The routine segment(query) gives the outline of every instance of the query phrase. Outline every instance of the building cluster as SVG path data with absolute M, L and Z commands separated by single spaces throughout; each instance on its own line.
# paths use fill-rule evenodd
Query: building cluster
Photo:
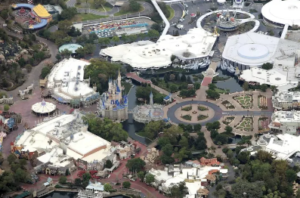
M 129 44 L 124 44 L 116 46 L 103 49 L 100 51 L 100 55 L 105 56 L 110 56 L 112 61 L 120 61 L 129 65 L 139 70 L 154 69 L 158 69 L 162 67 L 167 67 L 172 64 L 171 57 L 175 56 L 183 61 L 189 61 L 196 60 L 208 57 L 213 54 L 212 49 L 217 39 L 217 36 L 204 30 L 199 28 L 195 28 L 188 31 L 186 35 L 177 36 L 177 37 L 170 35 L 162 35 L 157 42 L 156 44 L 151 41 L 140 41 Z
M 226 178 L 228 175 L 228 170 L 221 167 L 224 165 L 216 160 L 216 158 L 210 159 L 201 158 L 199 162 L 198 160 L 192 161 L 188 161 L 184 164 L 174 165 L 169 165 L 163 170 L 150 169 L 149 173 L 155 176 L 155 181 L 151 185 L 157 188 L 165 194 L 170 194 L 170 190 L 173 186 L 177 185 L 182 182 L 184 182 L 188 190 L 188 195 L 187 193 L 186 198 L 207 197 L 209 191 L 206 187 L 210 184 L 215 184 L 217 179 Z
M 81 168 L 85 170 L 103 170 L 105 162 L 109 160 L 114 164 L 118 165 L 117 156 L 115 150 L 110 143 L 100 137 L 93 134 L 87 130 L 88 126 L 82 121 L 82 114 L 78 111 L 74 111 L 74 113 L 62 115 L 40 123 L 34 128 L 27 130 L 16 138 L 15 142 L 11 142 L 11 152 L 21 158 L 37 160 L 35 168 L 36 172 L 43 172 L 47 174 L 53 175 L 57 174 L 64 175 L 67 171 L 71 172 L 77 168 Z

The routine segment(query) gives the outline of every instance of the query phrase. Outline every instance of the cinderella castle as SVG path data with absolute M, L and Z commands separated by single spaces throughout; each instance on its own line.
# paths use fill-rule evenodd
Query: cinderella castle
M 109 79 L 108 86 L 108 91 L 103 93 L 100 98 L 100 100 L 97 108 L 97 112 L 100 117 L 106 117 L 112 119 L 112 120 L 123 121 L 128 119 L 128 102 L 127 95 L 122 96 L 121 76 L 119 71 L 117 80 L 115 80 Z

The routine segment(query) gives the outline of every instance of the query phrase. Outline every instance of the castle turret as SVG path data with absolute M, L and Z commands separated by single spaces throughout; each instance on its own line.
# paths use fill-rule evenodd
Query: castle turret
M 150 97 L 150 105 L 153 105 L 153 95 L 151 90 Z
M 118 75 L 117 82 L 118 88 L 120 91 L 119 96 L 119 100 L 121 100 L 122 96 L 122 92 L 121 81 L 121 77 L 120 70 L 118 71 Z

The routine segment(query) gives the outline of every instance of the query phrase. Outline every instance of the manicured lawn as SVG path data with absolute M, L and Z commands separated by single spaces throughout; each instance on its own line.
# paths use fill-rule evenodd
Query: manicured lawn
M 208 108 L 200 105 L 198 107 L 199 112 L 200 111 L 204 111 L 208 110 Z
M 251 131 L 253 126 L 252 126 L 253 124 L 253 120 L 250 118 L 244 118 L 241 122 L 236 128 L 239 129 L 246 131 Z
M 203 115 L 199 115 L 198 117 L 198 121 L 201 120 L 203 120 L 207 118 L 209 116 Z
M 191 120 L 191 116 L 189 115 L 185 115 L 181 117 L 186 120 Z
M 127 82 L 122 82 L 122 84 L 124 87 L 124 92 L 127 93 L 128 93 L 130 89 L 132 86 L 133 85 Z
M 169 22 L 172 18 L 173 20 L 173 18 L 175 14 L 175 12 L 172 7 L 171 9 L 171 6 L 167 5 L 167 7 L 168 11 L 169 9 L 170 15 L 168 18 Z
M 252 108 L 252 96 L 247 95 L 245 96 L 234 97 L 235 100 L 244 108 Z
M 77 14 L 75 17 L 75 21 L 82 21 L 93 20 L 97 19 L 106 18 L 106 16 L 97 15 L 88 13 L 86 14 Z
M 187 111 L 188 111 L 192 110 L 192 106 L 187 106 L 185 107 L 184 107 L 180 110 Z

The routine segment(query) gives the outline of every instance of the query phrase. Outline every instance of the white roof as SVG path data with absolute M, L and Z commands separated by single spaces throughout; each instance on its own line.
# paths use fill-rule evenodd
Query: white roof
M 62 115 L 40 124 L 36 127 L 32 129 L 25 131 L 20 138 L 16 143 L 16 145 L 22 145 L 24 151 L 37 151 L 40 153 L 46 150 L 46 154 L 39 157 L 40 161 L 45 163 L 50 162 L 59 166 L 62 166 L 61 162 L 63 158 L 67 158 L 71 157 L 75 159 L 82 159 L 89 162 L 96 160 L 100 161 L 107 156 L 111 154 L 110 149 L 110 143 L 100 137 L 93 134 L 89 132 L 84 129 L 86 126 L 82 124 L 81 117 L 77 118 L 77 114 L 68 114 L 66 115 Z M 73 135 L 68 135 L 69 132 L 71 134 L 70 124 L 76 128 L 72 134 Z M 61 155 L 64 148 L 66 149 L 66 156 Z M 53 141 L 49 143 L 51 139 Z
M 279 123 L 292 122 L 300 122 L 300 111 L 277 111 L 273 113 L 272 117 L 272 121 L 275 122 Z
M 34 103 L 36 104 L 32 105 L 32 111 L 36 112 L 34 113 L 44 114 L 53 112 L 56 108 L 56 105 L 53 104 L 49 102 L 45 102 L 44 99 L 42 102 Z
M 223 52 L 222 57 L 228 60 L 242 64 L 252 66 L 259 66 L 264 63 L 269 62 L 274 55 L 278 44 L 279 40 L 278 38 L 256 33 L 249 32 L 247 33 L 231 36 L 228 38 Z
M 278 137 L 276 138 L 271 138 L 270 142 L 269 143 L 266 147 L 266 150 L 276 155 L 277 159 L 287 160 L 290 156 L 299 151 L 300 151 L 300 143 L 299 145 L 300 140 L 300 136 L 296 136 L 288 134 L 281 134 L 276 136 Z
M 262 11 L 262 15 L 269 20 L 276 23 L 283 24 L 287 24 L 291 26 L 294 25 L 300 25 L 300 1 L 296 0 L 280 1 L 282 0 L 273 0 L 263 6 Z
M 284 91 L 280 91 L 276 93 L 272 98 L 272 99 L 277 101 L 278 102 L 296 102 L 294 101 L 299 102 L 300 100 L 300 93 L 299 91 L 295 92 Z
M 159 40 L 155 43 L 148 41 L 142 41 L 136 42 L 129 44 L 124 44 L 104 49 L 103 48 L 100 52 L 101 55 L 108 56 L 112 57 L 112 61 L 120 61 L 128 64 L 136 68 L 143 68 L 160 67 L 167 66 L 171 64 L 171 56 L 174 55 L 178 57 L 183 60 L 196 58 L 207 57 L 210 53 L 215 42 L 217 37 L 212 34 L 207 32 L 202 29 L 196 28 L 194 29 L 190 29 L 187 34 L 175 37 L 171 35 L 162 35 Z M 186 53 L 190 54 L 186 57 Z
M 205 179 L 205 178 L 209 173 L 209 171 L 214 170 L 219 170 L 223 172 L 227 172 L 219 167 L 210 167 L 207 166 L 203 167 L 199 168 L 201 169 L 196 168 L 182 168 L 182 172 L 181 174 L 179 168 L 178 171 L 174 173 L 174 177 L 170 175 L 167 174 L 169 173 L 165 170 L 158 170 L 152 169 L 148 172 L 155 176 L 155 180 L 158 181 L 165 181 L 161 184 L 167 189 L 181 182 L 184 182 L 186 178 L 187 180 L 187 175 L 194 176 L 195 176 L 195 181 L 190 183 L 188 182 L 185 183 L 187 187 L 189 192 L 189 196 L 197 194 L 198 189 L 201 188 L 201 179 Z M 198 169 L 198 173 L 197 174 L 197 169 Z
M 86 66 L 90 64 L 89 62 L 72 58 L 68 58 L 70 59 L 65 59 L 58 63 L 52 68 L 51 72 L 48 77 L 47 84 L 47 88 L 52 89 L 56 98 L 60 97 L 68 101 L 77 98 L 82 97 L 84 98 L 95 94 L 95 92 L 88 84 L 84 82 L 84 70 Z

